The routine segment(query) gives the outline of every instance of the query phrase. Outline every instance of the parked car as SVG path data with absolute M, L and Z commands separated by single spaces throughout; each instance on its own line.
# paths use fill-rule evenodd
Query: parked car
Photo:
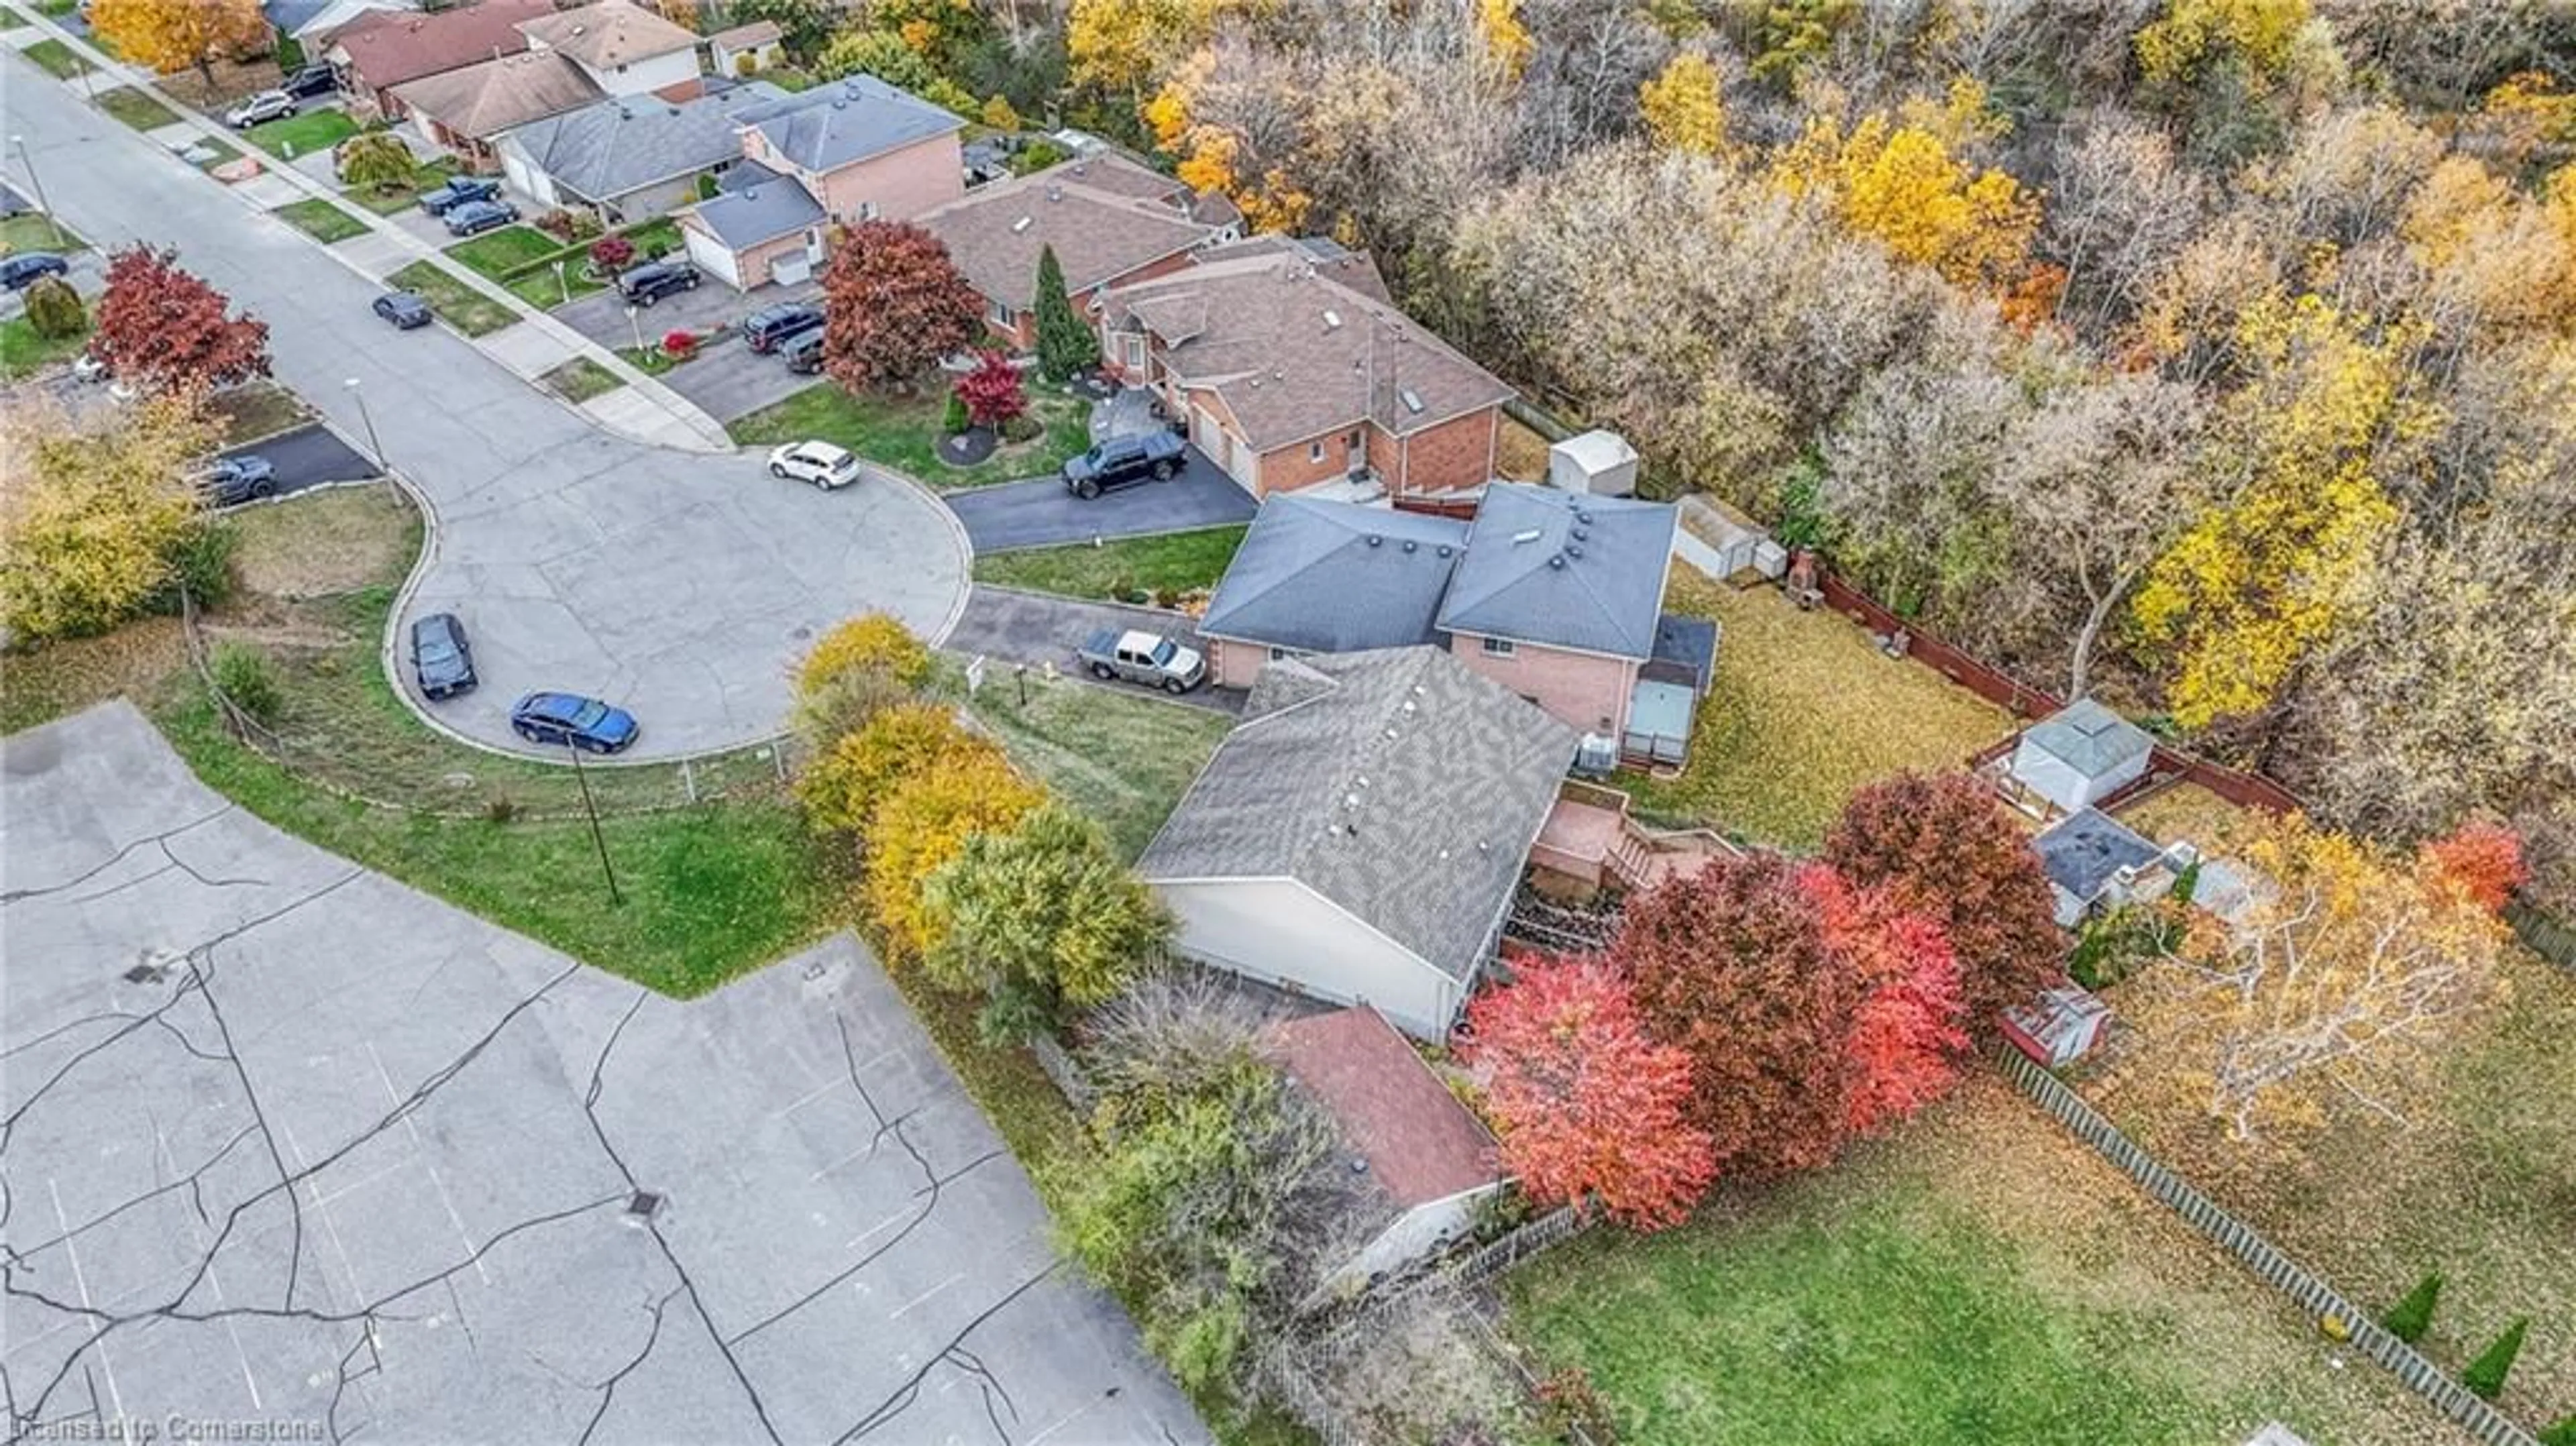
M 791 372 L 802 374 L 814 374 L 822 369 L 825 329 L 818 327 L 797 333 L 777 344 L 777 352 Z
M 684 260 L 665 260 L 645 263 L 621 273 L 618 278 L 618 289 L 627 302 L 634 305 L 651 306 L 662 296 L 671 292 L 694 290 L 701 280 L 701 274 L 694 264 Z
M 1185 465 L 1186 454 L 1183 440 L 1164 430 L 1108 439 L 1064 462 L 1063 479 L 1069 491 L 1086 499 L 1149 480 L 1167 481 Z
M 598 700 L 566 693 L 542 692 L 522 696 L 511 708 L 511 727 L 530 743 L 568 746 L 592 753 L 614 753 L 632 744 L 640 730 L 631 714 Z
M 338 90 L 338 78 L 334 68 L 327 64 L 309 64 L 287 75 L 279 88 L 291 96 L 301 98 L 333 94 Z
M 12 291 L 22 290 L 41 277 L 48 275 L 64 275 L 69 265 L 64 257 L 56 253 L 36 251 L 18 253 L 0 259 L 0 284 Z
M 198 484 L 214 506 L 230 506 L 275 495 L 278 488 L 273 464 L 259 454 L 245 453 L 218 459 L 199 475 Z
M 1138 630 L 1101 629 L 1093 633 L 1076 654 L 1094 676 L 1104 680 L 1119 679 L 1151 685 L 1177 695 L 1199 686 L 1207 676 L 1204 660 L 1198 651 L 1179 645 L 1171 638 Z
M 422 194 L 419 204 L 432 215 L 444 215 L 453 208 L 469 203 L 496 199 L 501 191 L 501 182 L 496 178 L 469 176 L 452 176 L 440 186 Z
M 272 89 L 256 93 L 226 112 L 225 118 L 228 125 L 238 130 L 245 130 L 262 123 L 296 115 L 300 106 L 295 96 L 282 89 Z
M 783 445 L 773 450 L 768 463 L 770 473 L 777 478 L 809 481 L 822 490 L 829 491 L 859 480 L 858 462 L 853 453 L 820 440 Z
M 430 324 L 432 317 L 431 309 L 420 294 L 407 290 L 398 290 L 379 295 L 372 303 L 373 312 L 399 329 L 412 329 Z
M 423 696 L 435 701 L 474 689 L 478 681 L 472 662 L 470 646 L 460 620 L 450 613 L 435 613 L 416 620 L 410 635 L 411 656 L 417 682 Z
M 802 303 L 783 303 L 756 310 L 741 322 L 741 333 L 753 352 L 767 353 L 777 350 L 784 341 L 808 332 L 818 331 L 825 325 L 825 314 L 820 307 Z
M 506 225 L 517 220 L 520 214 L 515 206 L 505 202 L 481 200 L 468 202 L 451 207 L 444 215 L 445 227 L 451 235 L 466 237 Z

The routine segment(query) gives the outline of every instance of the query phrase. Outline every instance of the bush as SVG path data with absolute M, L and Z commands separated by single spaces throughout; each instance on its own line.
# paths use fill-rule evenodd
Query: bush
M 151 610 L 168 616 L 183 613 L 182 588 L 200 608 L 216 607 L 232 596 L 234 580 L 232 563 L 238 547 L 238 535 L 227 522 L 203 519 L 176 542 L 167 555 L 168 580 L 150 601 Z
M 758 59 L 754 53 L 746 51 L 736 55 L 733 64 L 733 70 L 736 77 L 746 79 L 754 75 L 758 68 Z
M 2463 1386 L 2482 1399 L 2492 1402 L 2500 1395 L 2527 1333 L 2528 1318 L 2517 1320 L 2467 1367 L 2461 1378 Z
M 2411 1345 L 2421 1341 L 2431 1324 L 2442 1283 L 2441 1273 L 2436 1271 L 2427 1273 L 2411 1291 L 2386 1313 L 2380 1322 L 2392 1335 Z
M 511 822 L 518 816 L 518 807 L 514 800 L 505 794 L 496 794 L 486 801 L 482 816 L 489 822 L 503 825 Z
M 597 273 L 605 275 L 622 270 L 632 263 L 635 253 L 634 245 L 628 238 L 621 236 L 607 236 L 593 243 L 589 251 L 590 264 Z
M 981 741 L 966 732 L 949 709 L 935 704 L 906 703 L 882 708 L 859 729 L 839 738 L 800 773 L 794 787 L 811 829 L 864 834 L 871 828 L 879 804 L 902 782 L 952 756 L 969 751 Z
M 217 645 L 210 663 L 215 686 L 234 707 L 262 725 L 273 724 L 281 699 L 264 654 L 244 645 L 228 642 Z
M 342 141 L 334 153 L 336 171 L 343 183 L 389 193 L 412 185 L 417 161 L 403 141 L 389 131 L 365 132 Z
M 62 340 L 77 336 L 88 328 L 87 310 L 77 292 L 60 276 L 48 275 L 37 279 L 25 292 L 25 314 L 31 327 L 40 338 Z
M 1015 175 L 1026 175 L 1070 159 L 1070 152 L 1059 144 L 1049 139 L 1039 139 L 1022 147 L 1010 160 L 1010 168 Z
M 1033 416 L 1023 413 L 1008 418 L 1000 424 L 999 433 L 1003 440 L 1014 443 L 1021 443 L 1033 440 L 1043 433 L 1043 425 Z
M 2542 1432 L 2539 1439 L 2542 1446 L 2576 1446 L 2576 1415 L 2571 1415 Z
M 942 429 L 945 434 L 953 436 L 964 432 L 969 424 L 968 408 L 962 396 L 952 389 L 947 396 L 942 422 Z
M 659 349 L 664 355 L 675 362 L 689 360 L 700 343 L 700 339 L 688 331 L 676 329 L 662 336 Z
M 596 216 L 588 212 L 558 208 L 548 212 L 533 223 L 538 229 L 567 243 L 574 242 L 598 235 L 604 228 Z

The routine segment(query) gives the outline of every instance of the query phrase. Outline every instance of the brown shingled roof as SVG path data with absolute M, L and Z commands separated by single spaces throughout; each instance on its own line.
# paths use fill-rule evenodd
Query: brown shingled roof
M 430 14 L 407 11 L 375 11 L 359 17 L 333 34 L 330 53 L 342 57 L 361 83 L 369 88 L 384 88 L 492 58 L 494 54 L 524 51 L 527 38 L 518 30 L 519 23 L 553 13 L 551 0 L 483 0 L 476 4 Z
M 407 105 L 443 123 L 452 130 L 478 140 L 598 101 L 602 94 L 576 64 L 559 54 L 544 51 L 513 54 L 416 80 L 396 88 L 396 94 Z
M 558 50 L 595 70 L 612 70 L 621 65 L 695 48 L 698 39 L 691 31 L 622 0 L 605 1 L 524 21 L 519 28 L 530 40 Z
M 1268 1031 L 1271 1048 L 1289 1074 L 1334 1114 L 1350 1144 L 1363 1156 L 1377 1181 L 1403 1210 L 1440 1200 L 1501 1181 L 1492 1134 L 1441 1083 L 1403 1037 L 1371 1007 L 1364 1005 L 1276 1024 Z
M 1121 157 L 1106 155 L 1064 163 L 1030 175 L 994 182 L 916 218 L 946 246 L 954 263 L 980 294 L 1024 311 L 1034 309 L 1036 268 L 1042 248 L 1053 246 L 1070 292 L 1080 293 L 1211 240 L 1221 228 L 1190 219 L 1193 197 L 1186 187 Z

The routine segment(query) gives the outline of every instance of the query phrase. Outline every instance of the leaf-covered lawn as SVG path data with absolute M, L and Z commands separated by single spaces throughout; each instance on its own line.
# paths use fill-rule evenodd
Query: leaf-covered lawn
M 512 324 L 520 319 L 516 312 L 453 277 L 433 262 L 425 260 L 412 263 L 387 278 L 392 286 L 417 291 L 426 300 L 435 314 L 468 337 L 480 336 Z
M 319 198 L 308 198 L 277 207 L 273 213 L 313 238 L 327 245 L 362 234 L 370 228 L 334 202 Z
M 1109 598 L 1121 589 L 1182 593 L 1211 590 L 1229 565 L 1248 528 L 1238 525 L 1150 537 L 1116 540 L 1097 547 L 1083 544 L 977 555 L 972 569 L 978 582 L 1091 599 Z
M 953 467 L 938 458 L 935 449 L 944 412 L 945 392 L 928 386 L 913 396 L 851 395 L 834 382 L 826 381 L 734 422 L 729 429 L 735 441 L 747 446 L 813 439 L 826 440 L 937 488 L 954 488 L 986 485 L 1052 474 L 1066 458 L 1088 447 L 1088 403 L 1035 382 L 1030 397 L 1031 410 L 1047 430 L 1030 443 L 1006 446 L 975 467 Z
M 0 219 L 0 254 L 13 254 L 24 251 L 48 251 L 67 254 L 87 249 L 86 241 L 46 213 L 29 211 Z
M 379 215 L 389 215 L 416 208 L 421 194 L 439 186 L 457 170 L 457 163 L 451 157 L 442 157 L 417 166 L 412 175 L 402 184 L 388 188 L 354 187 L 343 192 L 348 199 Z
M 1671 780 L 1622 775 L 1641 809 L 1659 818 L 1719 828 L 1751 839 L 1799 849 L 1814 848 L 1846 799 L 1866 783 L 1906 770 L 1950 770 L 2013 728 L 2010 716 L 1917 662 L 1884 656 L 1863 629 L 1829 610 L 1800 611 L 1773 587 L 1733 590 L 1677 563 L 1667 601 L 1670 611 L 1718 619 L 1721 629 L 1714 686 L 1699 708 L 1686 771 Z

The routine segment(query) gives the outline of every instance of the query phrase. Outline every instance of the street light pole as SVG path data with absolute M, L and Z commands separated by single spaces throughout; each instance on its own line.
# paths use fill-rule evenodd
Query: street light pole
M 591 792 L 588 788 L 582 761 L 583 749 L 576 744 L 569 747 L 590 827 L 613 905 L 622 907 L 622 898 L 605 843 L 599 819 Z
M 553 264 L 557 272 L 562 303 L 568 304 L 570 299 L 568 284 L 567 263 L 564 259 L 559 259 Z
M 12 134 L 9 138 L 10 145 L 18 154 L 21 164 L 28 176 L 38 207 L 45 215 L 49 234 L 56 246 L 62 245 L 62 234 L 59 223 L 46 198 L 29 148 L 22 134 Z
M 640 330 L 639 309 L 636 305 L 630 304 L 625 307 L 628 318 L 639 365 L 644 359 L 644 345 Z
M 381 444 L 365 401 L 360 379 L 352 377 L 345 380 L 345 386 L 358 407 L 374 459 L 381 470 L 387 465 Z

